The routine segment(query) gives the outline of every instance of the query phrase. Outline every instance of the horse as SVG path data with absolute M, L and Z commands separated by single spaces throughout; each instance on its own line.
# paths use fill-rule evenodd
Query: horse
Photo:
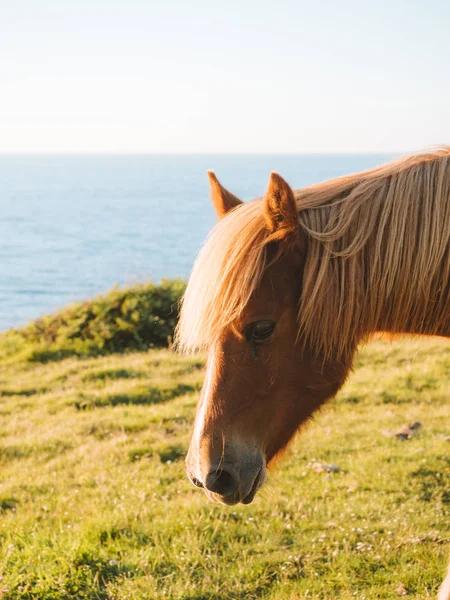
M 188 478 L 212 500 L 231 505 L 241 502 L 249 505 L 265 481 L 267 468 L 280 455 L 304 423 L 341 388 L 350 372 L 357 347 L 377 331 L 450 337 L 450 146 L 402 158 L 370 170 L 293 190 L 281 176 L 272 172 L 264 197 L 245 203 L 223 187 L 213 172 L 209 172 L 212 200 L 219 219 L 196 260 L 183 298 L 175 342 L 178 349 L 187 352 L 202 350 L 207 352 L 206 372 L 186 462 Z M 450 569 L 440 591 L 439 600 L 450 600 Z

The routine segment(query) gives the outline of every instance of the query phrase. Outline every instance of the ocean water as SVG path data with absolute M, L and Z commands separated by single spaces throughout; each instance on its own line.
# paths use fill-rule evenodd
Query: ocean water
M 122 285 L 149 280 L 159 281 L 163 277 L 187 277 L 205 236 L 216 221 L 210 201 L 206 169 L 214 169 L 221 182 L 244 201 L 262 195 L 267 185 L 270 171 L 277 170 L 294 188 L 375 166 L 393 157 L 381 155 L 258 155 L 7 155 L 0 156 L 0 330 L 23 324 L 68 303 L 101 293 L 117 284 Z

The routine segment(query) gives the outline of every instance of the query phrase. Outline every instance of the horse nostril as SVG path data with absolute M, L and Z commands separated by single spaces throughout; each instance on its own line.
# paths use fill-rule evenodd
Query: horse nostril
M 186 468 L 186 473 L 188 478 L 194 486 L 199 487 L 197 488 L 202 488 L 204 487 L 201 481 L 194 476 L 193 475 L 188 468 L 187 470 Z
M 191 480 L 194 485 L 199 488 L 203 488 L 204 487 L 200 480 L 194 477 L 192 477 Z
M 238 482 L 234 475 L 225 469 L 223 469 L 216 471 L 211 471 L 208 475 L 205 481 L 205 485 L 206 489 L 223 497 L 231 496 L 238 488 Z

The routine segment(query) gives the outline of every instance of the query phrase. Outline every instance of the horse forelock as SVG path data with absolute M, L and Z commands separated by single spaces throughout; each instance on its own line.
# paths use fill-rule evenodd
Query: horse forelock
M 179 322 L 176 333 L 176 345 L 180 350 L 190 352 L 207 348 L 216 341 L 226 327 L 239 318 L 260 281 L 266 266 L 266 245 L 269 235 L 263 215 L 261 199 L 237 207 L 218 222 L 209 235 L 194 265 L 182 303 Z

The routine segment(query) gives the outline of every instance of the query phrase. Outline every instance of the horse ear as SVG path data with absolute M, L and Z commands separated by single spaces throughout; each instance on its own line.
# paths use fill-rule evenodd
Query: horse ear
M 215 175 L 212 171 L 208 171 L 208 175 L 211 189 L 211 198 L 219 219 L 226 215 L 232 209 L 242 204 L 242 201 L 226 190 L 220 183 Z
M 272 235 L 272 240 L 280 240 L 293 233 L 299 230 L 298 216 L 294 194 L 291 188 L 281 176 L 273 171 L 270 176 L 269 185 L 264 200 L 264 214 L 268 228 Z

